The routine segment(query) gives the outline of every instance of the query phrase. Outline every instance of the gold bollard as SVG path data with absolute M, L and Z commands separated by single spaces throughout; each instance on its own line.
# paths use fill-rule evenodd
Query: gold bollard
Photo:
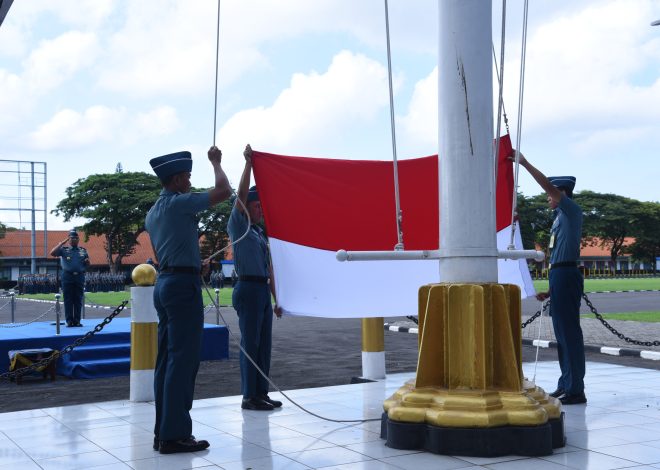
M 133 270 L 132 277 L 137 286 L 131 288 L 131 345 L 130 368 L 130 388 L 129 397 L 130 401 L 143 402 L 155 400 L 153 384 L 157 350 L 157 328 L 158 322 L 157 313 L 153 304 L 153 292 L 156 279 L 156 272 L 153 266 L 146 264 L 141 264 Z

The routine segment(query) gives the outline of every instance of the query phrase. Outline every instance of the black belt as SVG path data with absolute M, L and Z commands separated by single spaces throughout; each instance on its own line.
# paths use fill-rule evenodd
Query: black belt
M 84 274 L 84 271 L 80 272 L 67 271 L 63 271 L 68 274 L 75 275 Z
M 243 275 L 239 276 L 239 281 L 243 281 L 254 282 L 269 284 L 270 280 L 268 277 L 260 276 L 246 275 Z
M 570 261 L 566 262 L 550 263 L 550 269 L 552 269 L 562 267 L 577 267 L 577 262 L 573 261 Z
M 200 272 L 199 268 L 187 266 L 175 266 L 169 267 L 161 268 L 160 273 L 170 273 L 191 274 L 197 274 Z

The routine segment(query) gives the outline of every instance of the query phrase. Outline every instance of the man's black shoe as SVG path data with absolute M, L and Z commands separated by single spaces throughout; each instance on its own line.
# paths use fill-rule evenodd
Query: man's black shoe
M 195 452 L 207 449 L 210 444 L 205 440 L 197 440 L 191 437 L 186 439 L 171 441 L 160 441 L 159 453 L 166 454 L 190 452 Z
M 82 327 L 83 325 L 79 322 L 70 326 L 77 327 Z
M 260 398 L 245 398 L 242 400 L 241 409 L 253 410 L 270 411 L 274 409 L 274 406 L 270 403 Z
M 282 402 L 280 401 L 271 399 L 267 394 L 266 395 L 262 395 L 260 398 L 264 401 L 270 404 L 275 408 L 278 408 L 282 406 Z
M 559 398 L 560 396 L 565 394 L 565 391 L 562 389 L 557 388 L 555 391 L 549 394 L 550 397 Z
M 563 405 L 582 404 L 586 403 L 587 401 L 586 397 L 584 393 L 578 394 L 571 394 L 565 393 L 558 398 Z

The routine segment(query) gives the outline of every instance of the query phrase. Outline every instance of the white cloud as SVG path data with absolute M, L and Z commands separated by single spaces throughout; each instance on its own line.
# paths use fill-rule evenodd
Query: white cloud
M 220 130 L 218 143 L 230 155 L 240 154 L 245 143 L 250 142 L 255 149 L 267 149 L 274 152 L 306 154 L 321 156 L 336 156 L 337 141 L 349 140 L 360 135 L 360 129 L 366 129 L 380 111 L 388 106 L 387 77 L 386 69 L 378 62 L 361 55 L 345 51 L 336 55 L 325 73 L 295 74 L 288 88 L 283 91 L 270 107 L 260 107 L 242 111 L 232 116 Z M 234 161 L 234 170 L 240 172 L 241 163 Z
M 646 0 L 617 0 L 597 3 L 570 15 L 561 16 L 541 26 L 530 36 L 525 81 L 525 128 L 530 129 L 552 126 L 576 125 L 597 128 L 616 119 L 624 125 L 660 118 L 660 83 L 651 85 L 643 80 L 652 66 L 654 81 L 659 69 L 660 55 L 657 33 L 648 26 L 654 10 L 653 2 Z M 505 98 L 509 103 L 510 112 L 517 99 L 517 79 L 519 63 L 517 59 L 507 63 L 509 81 Z
M 195 94 L 212 87 L 215 73 L 217 3 L 213 1 L 206 2 L 143 0 L 126 4 L 126 24 L 110 38 L 108 58 L 99 75 L 99 84 L 106 89 L 137 95 L 149 95 L 160 93 L 179 95 Z M 309 34 L 346 33 L 373 47 L 380 48 L 385 59 L 385 31 L 383 2 L 375 0 L 356 2 L 352 0 L 290 0 L 274 2 L 259 0 L 222 2 L 220 34 L 220 87 L 231 84 L 247 73 L 266 73 L 271 65 L 262 50 L 264 45 Z M 436 46 L 435 38 L 437 7 L 433 0 L 412 3 L 394 2 L 390 5 L 390 19 L 393 50 L 413 49 L 417 52 L 434 53 Z
M 92 33 L 85 33 L 77 31 L 69 31 L 51 40 L 43 41 L 30 55 L 24 64 L 25 70 L 25 77 L 31 89 L 41 94 L 49 90 L 56 88 L 63 82 L 70 78 L 79 71 L 93 63 L 99 51 L 99 47 L 96 35 Z
M 124 108 L 111 108 L 104 106 L 92 106 L 82 113 L 69 109 L 65 109 L 57 113 L 47 122 L 41 125 L 29 135 L 29 146 L 42 151 L 75 150 L 109 142 L 113 142 L 120 145 L 128 145 L 138 140 L 170 133 L 178 127 L 178 119 L 173 108 L 164 106 L 133 116 Z
M 167 135 L 177 129 L 179 125 L 177 114 L 175 109 L 169 106 L 162 106 L 145 113 L 138 114 L 135 119 L 136 126 L 138 133 L 151 136 Z
M 437 152 L 438 138 L 438 69 L 436 66 L 429 75 L 416 83 L 412 97 L 410 101 L 407 114 L 400 118 L 401 140 L 401 148 L 403 152 L 411 154 L 428 154 Z

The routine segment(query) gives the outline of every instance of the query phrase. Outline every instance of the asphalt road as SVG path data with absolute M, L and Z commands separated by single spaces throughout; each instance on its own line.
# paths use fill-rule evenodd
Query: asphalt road
M 345 384 L 361 374 L 361 321 L 357 319 L 326 319 L 303 317 L 286 317 L 274 322 L 271 378 L 284 390 Z M 35 377 L 26 378 L 21 386 L 8 382 L 0 382 L 0 393 L 4 399 L 0 401 L 0 412 L 126 399 L 129 395 L 129 378 L 125 376 L 107 379 L 75 380 L 60 377 L 54 382 L 45 381 Z M 202 363 L 197 380 L 195 395 L 196 399 L 240 394 L 240 379 L 238 359 L 238 347 L 230 338 L 230 359 L 222 361 L 209 361 Z M 417 334 L 385 332 L 386 366 L 388 373 L 415 371 L 417 362 Z M 619 357 L 590 353 L 586 360 L 613 363 L 660 370 L 660 362 L 630 357 Z M 231 331 L 238 335 L 237 314 L 230 308 L 223 308 L 222 312 Z M 540 349 L 540 360 L 556 361 L 556 351 L 552 349 Z M 523 347 L 523 362 L 533 362 L 536 349 L 531 347 Z M 109 314 L 108 310 L 88 311 L 88 318 L 103 317 Z M 45 304 L 34 304 L 33 314 L 44 311 Z M 215 317 L 212 312 L 207 318 L 212 322 Z M 398 318 L 385 321 L 403 320 Z
M 660 311 L 660 292 L 622 292 L 620 293 L 591 293 L 587 294 L 591 301 L 600 313 L 634 312 L 641 311 Z M 522 300 L 522 309 L 523 315 L 533 314 L 541 308 L 541 303 L 534 298 L 528 298 Z M 591 313 L 583 300 L 581 307 L 581 313 Z

